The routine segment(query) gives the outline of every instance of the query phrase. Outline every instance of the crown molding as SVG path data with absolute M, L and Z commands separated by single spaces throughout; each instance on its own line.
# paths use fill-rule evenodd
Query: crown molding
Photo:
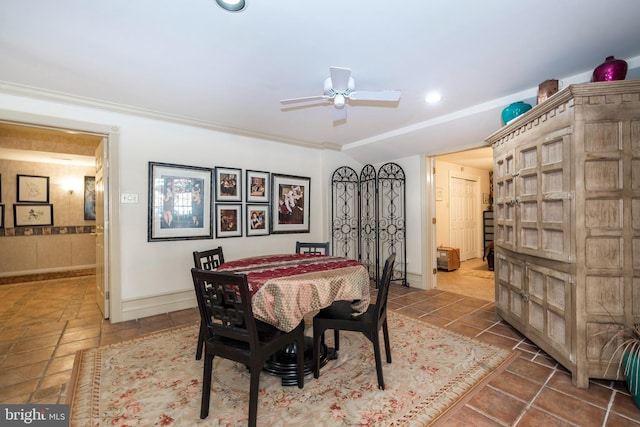
M 315 149 L 341 151 L 342 147 L 332 143 L 324 143 L 320 145 L 306 141 L 287 138 L 231 127 L 178 115 L 121 104 L 68 94 L 60 92 L 4 81 L 0 81 L 0 92 L 12 95 L 75 105 L 158 120 L 242 136 L 307 148 Z

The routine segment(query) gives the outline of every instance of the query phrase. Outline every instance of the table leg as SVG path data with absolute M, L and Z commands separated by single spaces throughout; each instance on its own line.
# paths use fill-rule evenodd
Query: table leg
M 283 386 L 292 386 L 297 385 L 297 349 L 294 342 L 275 354 L 265 363 L 264 371 L 270 374 L 281 377 Z M 306 376 L 313 373 L 313 338 L 305 336 L 304 355 L 304 375 Z M 321 345 L 320 352 L 320 367 L 324 366 L 328 360 L 332 360 L 336 358 L 335 352 L 333 348 L 329 348 L 325 345 Z

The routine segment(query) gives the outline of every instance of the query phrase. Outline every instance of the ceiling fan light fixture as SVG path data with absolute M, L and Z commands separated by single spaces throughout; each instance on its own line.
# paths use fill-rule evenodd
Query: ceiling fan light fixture
M 344 106 L 345 104 L 345 96 L 342 94 L 339 93 L 335 95 L 334 102 L 334 106 L 338 108 L 340 108 Z
M 215 0 L 218 5 L 222 8 L 228 11 L 236 12 L 240 11 L 244 9 L 246 5 L 245 0 Z

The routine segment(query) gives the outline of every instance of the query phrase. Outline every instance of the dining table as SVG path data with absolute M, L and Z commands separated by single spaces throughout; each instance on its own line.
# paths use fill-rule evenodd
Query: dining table
M 226 262 L 218 267 L 216 271 L 246 274 L 251 298 L 251 303 L 254 317 L 283 331 L 288 332 L 304 321 L 306 315 L 329 306 L 335 301 L 344 300 L 352 302 L 353 316 L 359 316 L 367 310 L 370 300 L 370 280 L 368 272 L 364 265 L 356 260 L 336 256 L 311 254 L 274 254 L 250 257 Z M 282 378 L 282 385 L 296 385 L 296 357 L 298 349 L 293 344 L 279 352 L 266 363 L 264 371 Z M 312 337 L 306 337 L 304 350 L 305 375 L 313 373 L 313 360 Z M 333 349 L 323 346 L 320 357 L 322 365 L 335 356 Z

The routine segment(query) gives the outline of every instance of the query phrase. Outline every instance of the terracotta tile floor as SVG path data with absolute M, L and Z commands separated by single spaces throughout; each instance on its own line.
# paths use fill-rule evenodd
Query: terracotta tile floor
M 573 387 L 568 372 L 506 324 L 495 321 L 494 302 L 441 290 L 424 291 L 393 284 L 390 293 L 389 308 L 456 332 L 487 342 L 519 351 L 520 357 L 444 422 L 449 426 L 640 426 L 640 411 L 633 403 L 623 382 L 594 380 L 587 391 Z M 65 403 L 75 352 L 80 349 L 111 343 L 167 328 L 197 322 L 197 309 L 191 309 L 115 324 L 102 320 L 95 301 L 92 276 L 0 285 L 0 403 Z

